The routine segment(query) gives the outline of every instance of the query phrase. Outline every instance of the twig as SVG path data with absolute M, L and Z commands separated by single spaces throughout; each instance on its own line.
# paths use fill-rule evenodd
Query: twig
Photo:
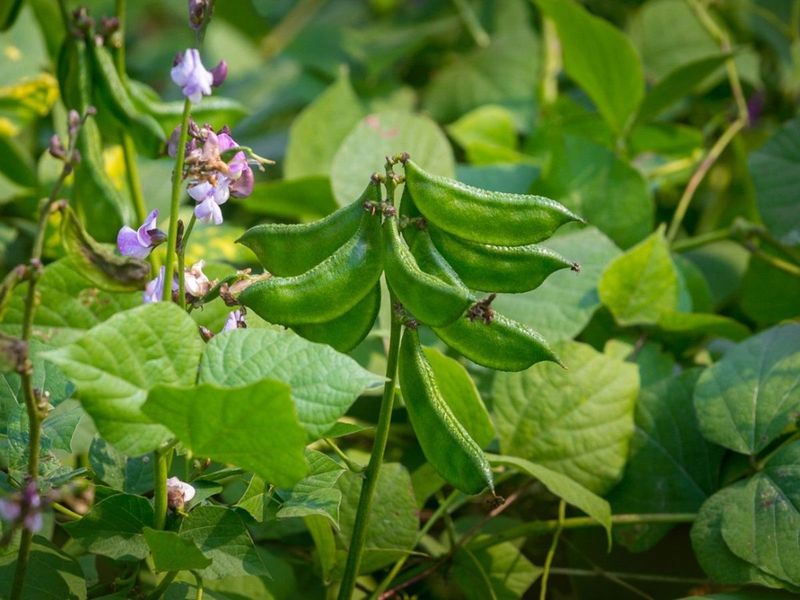
M 563 530 L 566 506 L 566 502 L 562 499 L 559 503 L 558 516 L 558 526 L 554 533 L 553 538 L 544 563 L 540 587 L 540 600 L 546 600 L 547 594 L 547 589 L 549 576 L 552 564 L 561 534 Z
M 489 46 L 491 39 L 481 24 L 472 6 L 465 0 L 453 0 L 453 1 L 465 26 L 477 45 L 482 48 Z

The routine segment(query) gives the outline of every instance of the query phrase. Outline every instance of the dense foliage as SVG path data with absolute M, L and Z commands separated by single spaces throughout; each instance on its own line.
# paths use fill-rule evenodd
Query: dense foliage
M 276 599 L 317 598 L 652 598 L 781 599 L 800 594 L 800 40 L 800 0 L 617 0 L 323 0 L 151 1 L 0 0 L 0 588 L 1 598 Z

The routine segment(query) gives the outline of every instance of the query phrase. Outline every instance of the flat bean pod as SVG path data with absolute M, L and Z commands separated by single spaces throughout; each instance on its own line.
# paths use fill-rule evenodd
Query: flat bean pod
M 325 323 L 296 325 L 291 328 L 301 336 L 311 341 L 328 344 L 340 352 L 348 352 L 357 346 L 370 332 L 380 309 L 381 297 L 380 285 L 378 284 L 361 300 L 351 309 L 339 317 Z
M 238 300 L 265 320 L 282 325 L 299 325 L 328 322 L 346 313 L 366 295 L 379 280 L 383 264 L 383 248 L 381 237 L 380 215 L 364 211 L 361 220 L 361 224 L 351 239 L 323 261 L 304 273 L 294 276 L 265 278 L 251 284 L 238 294 Z
M 420 269 L 411 251 L 399 231 L 396 217 L 390 216 L 385 219 L 383 226 L 383 234 L 386 251 L 385 266 L 387 282 L 402 304 L 412 313 L 415 318 L 428 325 L 435 326 L 443 326 L 451 323 L 461 316 L 470 303 L 470 291 L 464 286 L 452 285 Z
M 405 164 L 406 183 L 415 204 L 428 221 L 448 232 L 468 240 L 490 244 L 523 245 L 537 242 L 549 237 L 563 224 L 574 221 L 583 222 L 581 218 L 556 201 L 539 196 L 493 192 L 473 187 L 451 179 L 427 173 L 409 159 Z
M 321 262 L 354 235 L 358 228 L 365 210 L 364 204 L 367 200 L 379 198 L 379 190 L 376 184 L 371 183 L 361 196 L 354 202 L 317 221 L 306 224 L 268 224 L 258 225 L 247 230 L 237 241 L 252 250 L 259 261 L 268 271 L 279 276 L 292 276 L 301 274 Z
M 571 262 L 553 250 L 534 244 L 515 246 L 484 244 L 465 240 L 449 234 L 435 227 L 429 227 L 430 236 L 439 252 L 455 270 L 466 285 L 473 289 L 495 292 L 515 293 L 529 291 L 541 285 L 548 276 L 559 270 L 567 268 L 579 270 L 577 263 Z
M 436 382 L 433 371 L 422 351 L 416 329 L 405 329 L 399 353 L 399 381 L 405 404 L 412 426 L 426 458 L 438 473 L 453 486 L 468 494 L 478 494 L 488 486 L 493 492 L 493 476 L 488 462 L 480 446 L 473 440 L 447 404 Z

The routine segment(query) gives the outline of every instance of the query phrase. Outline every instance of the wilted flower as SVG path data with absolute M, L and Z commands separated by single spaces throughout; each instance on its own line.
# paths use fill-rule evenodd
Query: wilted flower
M 211 95 L 211 87 L 214 81 L 214 75 L 204 68 L 197 49 L 191 48 L 178 55 L 171 70 L 171 80 L 181 88 L 184 95 L 193 103 L 198 103 L 204 95 Z
M 205 264 L 205 260 L 200 260 L 192 265 L 190 269 L 187 269 L 184 275 L 185 292 L 191 297 L 200 298 L 206 295 L 210 290 L 212 286 L 212 282 L 208 278 L 202 271 Z
M 182 511 L 186 503 L 192 500 L 196 493 L 196 491 L 194 487 L 176 477 L 172 477 L 167 480 L 167 498 L 169 508 L 176 511 Z
M 158 276 L 147 284 L 143 296 L 143 303 L 149 303 L 161 301 L 163 296 L 165 273 L 165 267 L 161 266 Z M 179 290 L 177 276 L 173 276 L 172 288 L 173 292 Z
M 117 245 L 121 255 L 135 257 L 141 259 L 146 258 L 154 247 L 165 241 L 167 237 L 165 233 L 157 228 L 156 223 L 159 213 L 158 209 L 153 209 L 146 218 L 144 223 L 136 231 L 128 226 L 123 226 L 120 230 L 117 237 Z
M 23 490 L 8 497 L 0 500 L 0 519 L 8 522 L 14 527 L 22 527 L 34 533 L 42 529 L 42 498 L 39 494 L 35 481 L 30 481 Z
M 235 310 L 229 314 L 222 330 L 222 332 L 228 331 L 239 328 L 247 328 L 244 315 L 241 310 Z

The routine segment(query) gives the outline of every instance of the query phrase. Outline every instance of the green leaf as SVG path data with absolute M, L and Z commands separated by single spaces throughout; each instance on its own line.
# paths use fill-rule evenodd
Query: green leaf
M 759 256 L 751 255 L 744 277 L 740 284 L 740 305 L 746 316 L 753 320 L 762 328 L 774 325 L 784 320 L 791 320 L 797 317 L 800 304 L 800 278 L 775 267 Z M 776 255 L 776 252 L 765 249 L 766 254 Z M 780 293 L 775 292 L 780 289 Z
M 87 596 L 86 582 L 80 566 L 75 559 L 58 548 L 42 536 L 34 536 L 30 552 L 27 571 L 20 598 L 22 600 L 85 600 Z M 0 597 L 9 599 L 17 562 L 17 553 L 14 551 L 0 554 Z
M 226 388 L 211 384 L 178 388 L 158 385 L 151 390 L 141 412 L 165 426 L 193 453 L 222 462 L 230 463 L 249 471 L 278 486 L 291 486 L 306 474 L 307 468 L 303 453 L 306 435 L 297 418 L 288 385 L 279 381 L 265 379 L 246 386 Z
M 165 571 L 196 570 L 208 567 L 213 562 L 203 554 L 192 541 L 186 539 L 171 531 L 156 530 L 146 526 L 143 531 L 144 537 L 151 552 L 156 571 L 161 572 Z
M 268 491 L 268 486 L 262 478 L 254 474 L 248 483 L 247 487 L 235 506 L 239 507 L 246 511 L 259 523 L 264 521 L 266 517 L 266 505 L 265 501 L 269 501 L 266 495 Z
M 661 227 L 660 229 L 610 263 L 601 277 L 598 288 L 600 299 L 609 309 L 619 324 L 625 326 L 657 323 L 664 313 L 676 310 L 678 306 L 679 283 L 676 269 L 671 259 L 668 246 Z
M 696 386 L 694 400 L 702 433 L 710 440 L 740 453 L 755 455 L 777 438 L 787 426 L 796 421 L 800 408 L 800 324 L 788 324 L 772 328 L 744 341 L 727 352 L 721 360 L 705 370 Z
M 336 542 L 330 522 L 327 518 L 319 515 L 312 515 L 304 518 L 304 522 L 314 542 L 323 578 L 323 582 L 328 583 L 331 579 L 331 574 L 336 562 Z
M 474 551 L 467 546 L 459 549 L 454 558 L 452 577 L 468 600 L 484 600 L 491 598 L 498 600 L 514 600 L 524 597 L 525 593 L 541 575 L 542 569 L 531 563 L 516 546 L 508 541 L 485 549 Z
M 696 558 L 703 569 L 715 582 L 732 585 L 757 584 L 780 588 L 784 586 L 781 581 L 734 554 L 723 539 L 722 530 L 723 515 L 729 506 L 736 505 L 747 482 L 739 482 L 731 486 L 722 489 L 712 496 L 703 504 L 691 529 L 692 545 Z
M 553 494 L 581 510 L 593 518 L 605 528 L 610 545 L 611 541 L 611 509 L 608 502 L 590 491 L 574 480 L 569 477 L 538 464 L 523 459 L 510 456 L 489 455 L 487 457 L 491 464 L 510 466 L 537 479 Z
M 748 161 L 758 204 L 759 212 L 765 224 L 773 234 L 784 242 L 793 245 L 800 245 L 800 207 L 796 201 L 800 190 L 800 132 L 800 117 L 786 123 L 760 148 L 751 154 Z
M 190 512 L 188 516 L 181 522 L 180 537 L 194 543 L 206 557 L 212 560 L 211 565 L 198 571 L 204 579 L 219 579 L 223 577 L 251 575 L 269 575 L 266 565 L 257 550 L 241 516 L 237 511 L 220 506 L 199 506 Z
M 462 164 L 458 164 L 456 168 L 456 179 L 470 186 L 501 192 L 523 194 L 528 193 L 532 183 L 540 176 L 539 168 L 533 165 L 524 163 L 517 163 L 513 164 L 501 164 L 474 166 Z
M 393 562 L 410 551 L 415 546 L 418 526 L 418 511 L 411 484 L 411 478 L 405 467 L 398 463 L 385 463 L 380 470 L 371 511 L 368 517 L 366 538 L 360 572 L 369 573 Z M 346 552 L 352 534 L 363 478 L 359 475 L 348 471 L 337 481 L 337 487 L 342 491 L 342 503 L 340 511 L 340 523 L 339 540 Z M 339 566 L 343 566 L 343 553 L 340 557 Z
M 619 249 L 602 233 L 591 226 L 581 230 L 553 238 L 541 244 L 579 263 L 581 267 L 579 275 L 572 271 L 555 272 L 536 290 L 520 294 L 500 294 L 495 300 L 494 307 L 505 316 L 524 323 L 540 333 L 544 338 L 552 342 L 572 338 L 582 331 L 601 304 L 597 289 L 601 274 L 609 262 L 620 254 Z
M 333 196 L 330 179 L 326 176 L 309 176 L 293 180 L 263 181 L 256 183 L 252 193 L 245 202 L 241 204 L 242 208 L 251 213 L 304 221 L 316 220 L 325 216 L 339 208 Z
M 464 427 L 471 437 L 481 448 L 485 448 L 495 437 L 495 431 L 487 410 L 474 383 L 464 367 L 457 361 L 445 355 L 435 348 L 424 347 L 423 351 L 433 370 L 437 385 L 444 399 L 457 419 Z
M 364 389 L 382 385 L 383 379 L 363 369 L 355 361 L 325 345 L 310 342 L 289 331 L 266 329 L 240 329 L 214 337 L 207 345 L 201 361 L 199 382 L 228 386 L 242 385 L 268 378 L 282 381 L 290 385 L 299 421 L 312 436 L 320 437 L 341 418 Z
M 800 443 L 796 442 L 783 448 L 771 457 L 764 470 L 756 474 L 742 487 L 737 489 L 736 496 L 723 508 L 722 525 L 722 537 L 734 554 L 777 578 L 800 586 L 800 544 L 797 539 L 800 528 Z
M 0 133 L 0 155 L 3 156 L 3 161 L 0 161 L 0 173 L 16 184 L 25 187 L 35 187 L 37 184 L 37 176 L 33 162 L 20 145 L 12 138 Z
M 798 596 L 792 593 L 756 588 L 748 588 L 737 591 L 715 593 L 699 596 L 688 596 L 679 600 L 793 600 Z
M 723 449 L 706 441 L 700 432 L 693 406 L 693 392 L 700 370 L 696 369 L 684 372 L 642 390 L 637 403 L 635 417 L 635 433 L 631 443 L 630 456 L 623 479 L 608 496 L 615 513 L 689 513 L 697 511 L 708 496 L 717 490 Z M 615 529 L 615 538 L 629 548 L 638 552 L 650 548 L 668 532 L 671 527 L 658 525 L 638 525 Z
M 111 487 L 132 494 L 139 494 L 152 490 L 154 486 L 152 456 L 148 454 L 138 457 L 128 457 L 118 451 L 99 436 L 95 436 L 91 443 L 89 451 L 89 463 L 97 479 Z
M 538 77 L 538 65 L 539 47 L 538 40 L 530 25 L 530 11 L 527 3 L 519 0 L 506 0 L 496 5 L 495 31 L 489 46 L 454 56 L 451 62 L 435 73 L 424 94 L 424 110 L 440 123 L 450 122 L 470 111 L 484 105 L 496 104 L 513 112 L 518 127 L 528 129 L 536 103 L 535 93 Z
M 736 341 L 742 340 L 750 335 L 750 330 L 745 326 L 732 318 L 712 313 L 692 313 L 673 311 L 666 311 L 659 317 L 658 326 L 663 331 L 679 334 L 704 335 L 710 335 L 724 337 Z
M 534 184 L 534 191 L 548 197 L 556 198 L 569 209 L 574 211 L 611 238 L 619 247 L 628 248 L 645 237 L 652 231 L 654 207 L 648 184 L 640 172 L 627 162 L 619 158 L 610 150 L 585 138 L 567 134 L 557 142 L 548 145 L 553 154 L 550 168 L 541 181 Z
M 471 111 L 447 127 L 447 131 L 460 146 L 465 150 L 468 160 L 473 164 L 512 163 L 519 159 L 518 146 L 518 135 L 513 115 L 506 108 L 495 105 L 485 105 Z
M 70 535 L 81 543 L 90 553 L 104 555 L 116 560 L 141 560 L 149 554 L 148 546 L 143 536 L 143 527 L 152 526 L 154 518 L 153 508 L 148 500 L 140 496 L 122 493 L 117 493 L 99 501 L 81 520 L 63 525 Z
M 644 78 L 641 63 L 634 47 L 625 35 L 607 22 L 590 14 L 587 10 L 572 0 L 536 0 L 537 4 L 546 16 L 552 19 L 556 26 L 563 51 L 564 67 L 568 75 L 582 87 L 593 101 L 601 114 L 617 133 L 623 132 L 644 94 Z
M 334 486 L 346 469 L 333 459 L 320 452 L 308 450 L 306 455 L 309 465 L 309 474 L 303 479 L 295 484 L 291 490 L 278 490 L 278 494 L 284 501 L 276 516 L 280 518 L 304 517 L 312 515 L 320 515 L 329 519 L 334 526 L 338 527 L 339 517 L 339 508 L 342 496 L 341 491 Z
M 92 418 L 102 436 L 124 454 L 137 455 L 153 450 L 170 435 L 163 426 L 154 423 L 140 410 L 149 390 L 160 384 L 173 385 L 191 385 L 196 377 L 197 366 L 203 343 L 198 334 L 194 321 L 176 305 L 170 302 L 157 302 L 119 313 L 92 329 L 76 342 L 42 355 L 57 364 L 76 384 L 83 407 Z
M 51 343 L 63 343 L 75 340 L 87 330 L 118 313 L 132 307 L 140 305 L 142 301 L 141 293 L 112 294 L 99 290 L 80 274 L 80 270 L 72 260 L 63 259 L 46 266 L 37 286 L 40 300 L 34 319 L 34 336 L 42 338 Z M 25 304 L 26 286 L 21 286 L 16 289 L 3 323 L 17 328 L 22 323 Z
M 364 111 L 350 83 L 346 72 L 342 72 L 337 80 L 320 95 L 295 118 L 290 128 L 283 168 L 286 179 L 294 179 L 315 175 L 329 175 L 331 171 L 331 164 L 337 149 L 347 135 L 364 115 Z
M 638 121 L 646 121 L 654 118 L 675 103 L 690 93 L 714 72 L 720 68 L 728 58 L 726 54 L 706 57 L 686 63 L 670 73 L 649 90 L 642 102 L 637 117 Z
M 495 424 L 503 453 L 533 461 L 569 477 L 595 493 L 605 492 L 621 477 L 633 431 L 633 416 L 634 404 L 639 388 L 637 366 L 599 354 L 589 346 L 573 342 L 562 342 L 554 347 L 567 369 L 551 363 L 540 363 L 523 372 L 515 373 L 497 373 L 492 390 Z
M 335 197 L 340 206 L 347 205 L 359 197 L 369 179 L 371 173 L 384 171 L 385 157 L 408 152 L 417 164 L 430 173 L 450 177 L 454 175 L 454 160 L 452 150 L 446 136 L 432 120 L 427 117 L 399 111 L 384 111 L 369 115 L 360 121 L 344 140 L 335 155 L 331 167 L 332 185 Z

